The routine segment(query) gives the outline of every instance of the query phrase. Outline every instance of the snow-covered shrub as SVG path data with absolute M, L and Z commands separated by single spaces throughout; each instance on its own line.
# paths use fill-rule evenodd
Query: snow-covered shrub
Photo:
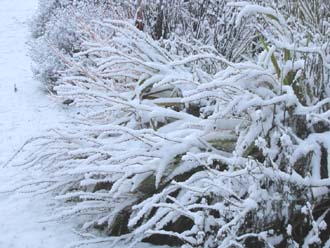
M 242 55 L 251 54 L 251 50 L 257 49 L 253 43 L 256 38 L 256 34 L 251 32 L 250 23 L 245 23 L 239 26 L 235 26 L 235 21 L 237 14 L 237 10 L 227 5 L 228 0 L 204 0 L 200 1 L 188 0 L 178 0 L 162 1 L 152 0 L 150 1 L 144 1 L 143 10 L 144 15 L 145 31 L 151 35 L 155 39 L 163 39 L 164 46 L 174 52 L 181 54 L 191 54 L 200 52 L 200 48 L 209 46 L 227 58 L 235 61 L 242 60 Z
M 61 73 L 67 67 L 59 57 L 59 53 L 72 57 L 73 55 L 81 50 L 81 44 L 93 34 L 91 30 L 85 30 L 87 24 L 94 20 L 100 20 L 104 18 L 110 18 L 123 19 L 132 18 L 133 13 L 131 4 L 127 1 L 89 0 L 39 0 L 39 8 L 31 24 L 32 39 L 31 46 L 31 55 L 35 63 L 34 70 L 36 76 L 39 80 L 43 81 L 50 90 L 57 84 L 57 80 L 61 77 Z
M 260 47 L 257 34 L 251 27 L 251 23 L 243 23 L 237 27 L 235 23 L 238 11 L 234 8 L 227 6 L 228 0 L 205 0 L 201 1 L 189 0 L 173 0 L 167 1 L 149 0 L 142 2 L 142 10 L 144 32 L 150 34 L 153 38 L 161 41 L 161 46 L 174 53 L 184 56 L 199 53 L 206 49 L 213 49 L 221 55 L 232 61 L 240 61 L 245 57 L 254 56 Z M 43 81 L 52 88 L 56 83 L 66 66 L 58 58 L 58 50 L 70 56 L 79 51 L 82 43 L 88 34 L 77 27 L 84 26 L 92 20 L 100 20 L 106 18 L 128 20 L 133 23 L 137 17 L 136 13 L 138 2 L 134 0 L 116 1 L 106 1 L 82 0 L 78 1 L 68 0 L 54 0 L 50 1 L 40 0 L 39 10 L 32 24 L 32 32 L 34 39 L 32 43 L 32 56 L 36 62 L 35 73 L 39 79 Z M 259 0 L 253 2 L 260 2 Z
M 240 62 L 230 61 L 209 47 L 197 54 L 186 56 L 162 47 L 162 41 L 156 41 L 149 35 L 138 30 L 130 22 L 109 20 L 93 22 L 94 33 L 74 56 L 60 56 L 67 68 L 62 74 L 55 89 L 59 96 L 69 100 L 82 111 L 83 118 L 38 140 L 38 148 L 24 166 L 42 169 L 50 176 L 27 183 L 39 192 L 54 192 L 58 200 L 57 217 L 78 217 L 84 229 L 97 228 L 109 236 L 81 243 L 126 241 L 133 247 L 138 242 L 143 241 L 188 247 L 329 247 L 329 168 L 330 132 L 328 43 L 329 25 L 326 12 L 314 19 L 313 15 L 322 10 L 323 2 L 317 0 L 321 7 L 317 9 L 299 0 L 297 6 L 282 5 L 278 9 L 239 2 L 228 5 L 239 11 L 234 25 L 246 22 L 254 23 L 262 51 Z M 213 65 L 212 71 L 203 65 Z

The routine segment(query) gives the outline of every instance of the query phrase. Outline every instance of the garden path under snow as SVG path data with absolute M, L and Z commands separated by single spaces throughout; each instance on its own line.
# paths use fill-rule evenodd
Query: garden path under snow
M 31 172 L 25 171 L 18 167 L 3 166 L 28 138 L 41 134 L 43 130 L 56 124 L 65 117 L 64 112 L 51 101 L 41 89 L 41 85 L 33 77 L 31 70 L 31 61 L 28 55 L 28 47 L 27 43 L 29 32 L 27 20 L 33 15 L 37 5 L 37 0 L 0 0 L 0 191 L 6 188 L 15 187 L 15 183 L 29 177 Z M 51 200 L 46 196 L 40 196 L 32 198 L 28 195 L 13 193 L 0 193 L 0 248 L 62 248 L 69 243 L 79 239 L 72 231 L 71 227 L 67 224 L 55 222 L 42 222 L 42 219 L 49 215 L 47 205 Z M 15 84 L 17 89 L 15 93 Z

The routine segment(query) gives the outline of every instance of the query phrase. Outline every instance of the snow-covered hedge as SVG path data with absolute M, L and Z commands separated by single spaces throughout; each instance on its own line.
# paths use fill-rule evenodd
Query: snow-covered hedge
M 199 53 L 206 49 L 213 49 L 221 55 L 232 61 L 240 61 L 244 58 L 253 56 L 261 48 L 258 42 L 258 35 L 248 22 L 235 25 L 238 10 L 227 5 L 230 0 L 205 0 L 201 1 L 189 0 L 173 0 L 167 1 L 149 0 L 142 2 L 143 30 L 155 39 L 160 41 L 160 45 L 173 54 L 178 54 L 185 56 Z M 68 0 L 54 0 L 48 1 L 40 0 L 40 5 L 36 16 L 32 22 L 32 31 L 33 37 L 31 54 L 35 62 L 35 73 L 52 91 L 66 66 L 58 57 L 58 50 L 71 57 L 81 50 L 81 44 L 88 39 L 90 32 L 81 32 L 81 28 L 86 26 L 92 20 L 100 20 L 106 18 L 125 20 L 134 23 L 137 18 L 138 1 L 134 0 L 107 1 L 83 0 L 78 1 Z M 260 2 L 259 0 L 253 2 Z
M 90 243 L 109 242 L 114 245 L 117 241 L 129 242 L 132 248 L 139 241 L 186 247 L 330 247 L 329 234 L 329 156 L 330 144 L 329 51 L 329 25 L 325 2 L 315 0 L 311 2 L 284 3 L 278 8 L 235 2 L 225 7 L 234 9 L 236 27 L 246 23 L 254 23 L 253 33 L 258 34 L 257 53 L 238 62 L 221 55 L 210 46 L 204 47 L 195 54 L 185 55 L 163 47 L 164 42 L 136 29 L 132 22 L 120 20 L 97 20 L 78 30 L 87 38 L 74 57 L 58 52 L 59 60 L 66 66 L 55 89 L 59 97 L 68 100 L 81 111 L 82 118 L 41 138 L 34 144 L 39 146 L 24 166 L 42 169 L 50 177 L 37 179 L 27 184 L 40 192 L 53 192 L 58 200 L 55 218 L 78 218 L 84 229 L 98 228 L 107 236 L 85 241 L 77 246 Z
M 59 57 L 58 52 L 71 57 L 76 53 L 80 51 L 82 43 L 88 39 L 92 35 L 91 30 L 86 30 L 87 24 L 94 20 L 100 20 L 104 18 L 109 18 L 124 19 L 131 18 L 133 6 L 127 1 L 90 0 L 39 0 L 39 7 L 37 12 L 31 23 L 32 40 L 31 45 L 31 55 L 35 63 L 34 68 L 35 76 L 45 84 L 47 88 L 53 91 L 53 87 L 57 84 L 57 80 L 61 77 L 62 71 L 66 69 L 66 65 Z

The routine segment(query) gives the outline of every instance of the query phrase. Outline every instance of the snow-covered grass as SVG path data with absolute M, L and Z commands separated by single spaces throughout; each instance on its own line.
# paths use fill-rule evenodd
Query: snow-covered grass
M 23 165 L 47 172 L 47 178 L 34 178 L 32 190 L 43 193 L 46 189 L 58 195 L 57 215 L 66 218 L 79 218 L 85 231 L 97 229 L 114 237 L 100 239 L 111 243 L 122 239 L 134 243 L 147 238 L 155 239 L 160 236 L 169 236 L 168 241 L 188 247 L 251 247 L 256 244 L 272 247 L 294 244 L 327 243 L 323 235 L 324 225 L 317 225 L 328 217 L 328 211 L 316 214 L 326 203 L 328 180 L 329 121 L 328 98 L 324 89 L 328 86 L 327 71 L 320 75 L 327 67 L 324 54 L 328 54 L 326 35 L 310 36 L 306 29 L 314 24 L 307 25 L 296 15 L 293 21 L 287 20 L 287 11 L 276 8 L 240 3 L 232 6 L 240 10 L 236 25 L 249 21 L 256 24 L 250 32 L 258 31 L 258 53 L 239 63 L 225 58 L 209 48 L 192 56 L 183 56 L 165 48 L 149 35 L 136 29 L 129 21 L 104 20 L 90 23 L 80 32 L 90 31 L 95 32 L 83 44 L 80 51 L 72 57 L 56 52 L 68 69 L 62 72 L 55 91 L 64 100 L 70 99 L 71 105 L 84 109 L 85 119 L 73 122 L 69 128 L 61 128 L 40 140 L 39 147 L 32 153 L 34 157 Z M 211 62 L 217 74 L 207 66 Z M 310 62 L 320 60 L 316 67 Z M 293 232 L 287 232 L 291 224 Z
M 0 248 L 62 248 L 81 241 L 81 236 L 76 233 L 74 223 L 55 221 L 48 221 L 49 216 L 52 215 L 51 208 L 54 199 L 49 195 L 36 195 L 28 192 L 22 193 L 14 192 L 23 182 L 42 175 L 38 172 L 21 168 L 10 164 L 14 155 L 30 140 L 41 135 L 48 129 L 59 126 L 61 122 L 65 120 L 74 113 L 66 111 L 53 101 L 45 92 L 40 82 L 33 79 L 33 74 L 31 70 L 31 60 L 28 54 L 29 27 L 28 20 L 35 12 L 37 5 L 37 0 L 2 0 L 0 6 L 0 136 Z M 104 243 L 101 243 L 92 247 L 104 247 Z M 140 244 L 141 248 L 150 247 L 150 245 Z
M 180 245 L 184 247 L 251 247 L 264 245 L 268 247 L 330 245 L 326 235 L 330 232 L 328 204 L 330 132 L 328 42 L 328 25 L 326 21 L 318 23 L 314 4 L 295 6 L 305 16 L 289 14 L 288 8 L 276 6 L 261 6 L 240 2 L 230 6 L 240 11 L 236 19 L 236 27 L 247 21 L 254 24 L 249 31 L 258 33 L 258 50 L 239 63 L 222 56 L 209 47 L 191 56 L 185 56 L 165 47 L 147 33 L 136 29 L 131 20 L 97 20 L 78 27 L 79 34 L 86 39 L 74 54 L 67 54 L 57 47 L 53 47 L 53 55 L 65 65 L 65 70 L 55 71 L 59 76 L 57 84 L 53 89 L 59 99 L 69 103 L 71 115 L 79 107 L 79 117 L 62 125 L 68 113 L 54 104 L 44 96 L 28 71 L 20 70 L 20 66 L 27 68 L 29 61 L 25 56 L 24 38 L 4 39 L 4 59 L 9 62 L 4 66 L 3 115 L 3 140 L 0 147 L 4 154 L 1 179 L 6 182 L 1 185 L 2 195 L 4 217 L 11 220 L 2 230 L 7 233 L 6 246 L 18 245 L 22 242 L 37 246 L 57 247 L 69 240 L 76 243 L 75 247 L 96 245 L 118 247 L 118 242 L 126 242 L 133 246 L 145 239 L 159 244 Z M 12 155 L 29 137 L 39 137 L 30 142 L 13 164 L 6 163 Z M 84 232 L 84 240 L 73 233 L 70 224 Z M 26 29 L 16 28 L 20 35 L 26 35 Z M 18 24 L 9 24 L 8 34 Z M 47 216 L 54 222 L 39 222 Z M 28 80 L 23 84 L 17 82 L 23 78 Z M 49 193 L 56 196 L 56 202 L 51 199 Z M 46 133 L 42 130 L 57 127 Z

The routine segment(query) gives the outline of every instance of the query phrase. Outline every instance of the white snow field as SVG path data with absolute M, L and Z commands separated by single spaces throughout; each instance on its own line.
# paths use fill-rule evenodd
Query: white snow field
M 0 190 L 10 187 L 15 187 L 14 182 L 29 177 L 28 172 L 16 167 L 4 166 L 17 149 L 21 147 L 24 142 L 33 136 L 40 135 L 43 130 L 59 122 L 65 116 L 59 109 L 42 91 L 39 83 L 32 78 L 31 63 L 28 53 L 28 47 L 26 43 L 29 33 L 27 21 L 33 14 L 37 5 L 37 0 L 0 0 L 0 183 Z M 48 215 L 47 210 L 48 199 L 44 196 L 36 198 L 26 195 L 11 193 L 0 193 L 0 248 L 61 248 L 78 238 L 72 231 L 71 226 L 61 223 L 44 223 L 40 221 Z

